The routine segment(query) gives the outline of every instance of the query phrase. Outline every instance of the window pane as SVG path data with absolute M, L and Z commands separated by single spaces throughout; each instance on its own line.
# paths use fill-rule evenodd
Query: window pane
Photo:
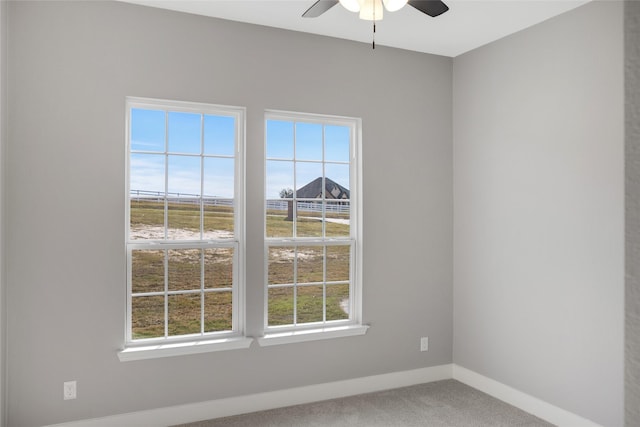
M 294 284 L 294 269 L 295 249 L 292 247 L 269 247 L 268 264 L 268 284 Z
M 340 161 L 347 162 L 349 161 L 350 143 L 350 131 L 349 127 L 343 126 L 337 126 L 327 125 L 325 128 L 325 161 Z
M 164 336 L 164 296 L 151 296 L 149 297 L 132 297 L 132 339 L 138 339 L 160 337 Z
M 168 204 L 168 215 L 167 219 L 168 225 L 168 239 L 175 240 L 196 240 L 200 239 L 200 206 L 194 201 L 187 201 L 183 199 L 175 199 Z
M 232 286 L 233 276 L 233 248 L 216 248 L 214 249 L 205 249 L 204 252 L 205 262 L 204 267 L 205 271 L 204 284 L 205 288 L 224 288 Z
M 205 213 L 204 220 L 204 239 L 233 238 L 234 234 L 234 159 L 220 158 L 204 158 L 204 193 L 203 200 Z
M 165 155 L 132 153 L 130 156 L 130 172 L 129 176 L 130 184 L 130 192 L 139 196 L 150 195 L 158 196 L 159 194 L 164 196 L 165 188 Z
M 285 325 L 292 324 L 294 320 L 294 289 L 291 287 L 287 287 L 283 288 L 270 288 L 268 291 L 268 325 L 271 326 Z
M 204 199 L 204 222 L 203 239 L 222 239 L 233 238 L 234 234 L 234 214 L 233 199 Z
M 168 333 L 170 336 L 200 333 L 201 313 L 201 293 L 191 294 L 168 295 Z
M 291 198 L 293 194 L 294 183 L 293 180 L 293 162 L 283 161 L 267 161 L 266 166 L 266 199 Z
M 234 117 L 223 116 L 204 115 L 204 154 L 224 155 L 233 156 L 235 153 L 235 121 Z
M 130 124 L 130 146 L 131 150 L 140 151 L 146 151 L 165 152 L 165 122 L 166 116 L 165 111 L 140 109 L 131 109 Z
M 157 240 L 164 239 L 165 235 L 164 230 L 164 209 L 165 203 L 163 198 L 142 198 L 132 197 L 130 205 L 130 239 L 153 239 Z
M 204 296 L 205 300 L 204 313 L 204 332 L 214 332 L 227 331 L 232 329 L 232 292 L 207 292 Z
M 267 120 L 266 139 L 266 154 L 267 158 L 274 158 L 293 159 L 293 143 L 294 139 L 293 124 L 292 122 L 272 120 Z
M 350 201 L 342 201 L 338 202 L 334 201 L 327 201 L 325 207 L 325 232 L 327 237 L 350 237 Z
M 326 278 L 327 282 L 342 281 L 349 281 L 350 277 L 350 246 L 344 245 L 346 246 L 327 246 L 326 251 L 326 262 L 327 276 Z
M 327 285 L 326 290 L 326 298 L 327 302 L 326 313 L 326 321 L 349 319 L 349 307 L 350 303 L 349 296 L 349 284 L 340 284 L 338 285 Z
M 205 197 L 212 197 L 233 199 L 234 195 L 234 159 L 228 158 L 204 158 L 204 191 Z
M 323 280 L 323 246 L 299 246 L 297 249 L 297 283 L 322 282 Z
M 201 285 L 201 249 L 186 249 L 184 250 L 168 250 L 168 285 L 169 291 L 184 290 L 191 290 L 200 289 Z
M 193 240 L 200 239 L 200 158 L 188 156 L 169 156 L 168 178 L 168 214 L 167 223 L 168 239 L 182 240 L 180 239 Z
M 276 200 L 267 200 L 266 213 L 266 237 L 292 237 L 293 233 L 293 201 L 280 199 Z
M 322 237 L 322 202 L 309 201 L 296 202 L 297 210 L 296 237 Z
M 201 161 L 199 156 L 188 156 L 172 155 L 168 157 L 168 197 L 174 198 L 177 197 L 183 198 L 187 197 L 190 198 L 199 197 L 201 193 Z
M 164 239 L 164 228 L 165 164 L 163 155 L 131 154 L 130 161 L 130 239 Z
M 132 293 L 160 292 L 164 291 L 164 251 L 160 250 L 132 250 L 132 256 L 131 279 L 132 289 Z
M 322 198 L 323 190 L 323 185 L 322 180 L 323 172 L 322 163 L 316 163 L 296 162 L 296 185 L 297 189 L 296 194 L 296 198 Z
M 168 118 L 169 122 L 168 129 L 168 152 L 181 153 L 201 154 L 201 114 L 178 112 L 168 112 Z
M 297 323 L 302 323 L 319 322 L 323 321 L 323 286 L 306 286 L 297 288 L 297 303 L 296 307 L 297 313 Z
M 298 160 L 312 160 L 323 161 L 322 152 L 323 127 L 321 124 L 301 123 L 296 123 L 296 147 L 295 158 Z
M 325 166 L 325 175 L 327 179 L 326 190 L 327 198 L 332 199 L 350 199 L 350 192 L 349 190 L 350 184 L 349 165 L 327 163 Z

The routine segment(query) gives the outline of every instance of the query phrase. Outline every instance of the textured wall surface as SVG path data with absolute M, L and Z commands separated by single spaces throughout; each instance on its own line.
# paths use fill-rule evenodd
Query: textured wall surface
M 19 2 L 10 2 L 9 76 L 10 114 L 7 199 L 9 360 L 9 425 L 27 427 L 308 385 L 443 364 L 452 362 L 452 272 L 451 59 L 356 43 L 115 2 Z M 365 336 L 261 348 L 254 343 L 250 349 L 123 363 L 115 356 L 124 341 L 125 297 L 124 215 L 125 197 L 125 96 L 146 97 L 247 106 L 247 322 L 249 335 L 260 334 L 263 319 L 264 109 L 274 109 L 359 117 L 363 118 L 364 268 L 363 318 L 371 327 Z M 62 401 L 62 383 L 74 379 L 78 381 L 78 400 Z M 420 336 L 430 336 L 430 352 L 419 352 Z M 382 82 L 389 90 L 371 90 Z
M 5 157 L 4 150 L 6 138 L 7 120 L 6 122 L 7 104 L 6 88 L 7 70 L 7 1 L 0 1 L 0 426 L 4 426 L 6 418 L 5 404 L 6 390 L 5 364 L 6 338 L 5 306 L 6 302 L 5 292 L 6 288 L 5 284 L 4 267 L 4 211 L 5 207 L 4 200 L 4 175 L 5 171 L 4 162 Z
M 628 0 L 625 4 L 625 87 L 626 99 L 626 181 L 626 343 L 625 424 L 628 427 L 640 426 L 640 2 Z
M 624 257 L 624 157 L 623 6 L 622 2 L 593 2 L 454 59 L 454 359 L 455 363 L 605 426 L 616 427 L 623 425 Z
M 9 93 L 6 183 L 7 264 L 9 425 L 29 427 L 443 364 L 452 362 L 452 175 L 458 188 L 457 287 L 455 362 L 609 427 L 622 424 L 623 237 L 622 186 L 622 13 L 620 5 L 594 3 L 456 59 L 456 125 L 452 125 L 452 60 L 356 43 L 111 2 L 10 2 Z M 362 117 L 363 121 L 364 190 L 364 321 L 373 327 L 362 337 L 125 363 L 116 358 L 124 330 L 124 97 L 128 95 L 247 106 L 247 197 L 248 333 L 260 333 L 262 304 L 263 112 L 266 108 Z M 638 302 L 638 269 L 638 192 L 638 153 L 627 156 L 628 204 L 627 265 L 627 426 L 638 426 Z M 637 91 L 638 1 L 627 5 L 627 42 L 628 115 L 635 112 Z M 78 379 L 79 399 L 63 402 L 62 381 Z M 638 120 L 627 117 L 627 150 L 637 149 Z M 430 352 L 417 352 L 418 336 L 430 336 Z M 456 130 L 456 174 L 452 170 L 451 129 Z M 400 211 L 388 202 L 387 193 L 407 202 Z M 382 80 L 390 90 L 371 91 Z

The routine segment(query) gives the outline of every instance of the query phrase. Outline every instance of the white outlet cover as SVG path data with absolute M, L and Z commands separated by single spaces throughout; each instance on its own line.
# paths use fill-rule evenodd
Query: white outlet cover
M 420 351 L 428 351 L 428 346 L 429 344 L 428 337 L 422 337 L 420 341 Z
M 63 396 L 64 400 L 69 400 L 76 399 L 77 397 L 77 385 L 76 381 L 67 381 L 69 382 L 64 382 L 63 387 Z

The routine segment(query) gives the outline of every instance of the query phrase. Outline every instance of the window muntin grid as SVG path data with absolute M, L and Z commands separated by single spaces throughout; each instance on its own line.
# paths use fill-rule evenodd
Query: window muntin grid
M 356 150 L 359 128 L 358 119 L 276 112 L 266 114 L 265 181 L 265 270 L 266 280 L 265 323 L 267 331 L 313 328 L 359 322 L 360 300 L 356 263 L 357 237 L 355 192 L 358 182 Z M 343 251 L 340 266 L 334 260 L 336 251 Z
M 240 335 L 242 331 L 241 301 L 243 208 L 242 187 L 242 147 L 244 124 L 244 109 L 203 104 L 128 98 L 127 103 L 128 134 L 127 183 L 127 339 L 128 344 L 155 341 L 179 341 Z

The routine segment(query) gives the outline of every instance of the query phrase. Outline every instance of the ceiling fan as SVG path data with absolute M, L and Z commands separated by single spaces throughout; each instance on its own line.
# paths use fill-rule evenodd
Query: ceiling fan
M 432 17 L 438 16 L 450 9 L 442 0 L 344 0 L 318 0 L 308 9 L 304 13 L 301 17 L 310 18 L 318 17 L 339 3 L 349 11 L 360 13 L 360 19 L 378 21 L 382 19 L 384 8 L 391 12 L 401 9 L 407 3 L 418 10 Z

